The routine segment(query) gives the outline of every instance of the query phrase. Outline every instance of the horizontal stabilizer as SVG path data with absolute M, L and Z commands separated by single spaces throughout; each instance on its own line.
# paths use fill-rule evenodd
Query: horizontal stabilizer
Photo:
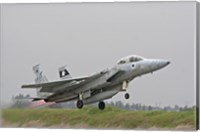
M 36 97 L 26 97 L 24 98 L 21 99 L 33 100 L 32 101 L 44 100 L 46 98 Z
M 33 97 L 32 102 L 42 100 L 44 100 L 44 98 L 34 98 Z

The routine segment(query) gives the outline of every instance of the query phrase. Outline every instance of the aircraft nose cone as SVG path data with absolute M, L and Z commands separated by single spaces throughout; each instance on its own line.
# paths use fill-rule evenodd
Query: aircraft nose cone
M 163 68 L 170 64 L 171 62 L 169 60 L 157 59 L 146 59 L 148 60 L 144 61 L 144 65 L 140 67 L 144 72 L 145 73 L 151 72 L 151 73 L 158 70 Z
M 163 62 L 165 66 L 169 65 L 170 63 L 171 62 L 167 60 L 163 60 L 165 61 Z
M 152 62 L 152 70 L 157 70 L 163 68 L 171 63 L 169 62 L 171 61 L 159 59 L 153 59 Z
M 170 61 L 166 60 L 158 60 L 158 64 L 159 68 L 161 68 L 166 66 L 170 64 Z
M 170 61 L 166 61 L 168 62 L 165 64 L 169 65 L 170 63 Z

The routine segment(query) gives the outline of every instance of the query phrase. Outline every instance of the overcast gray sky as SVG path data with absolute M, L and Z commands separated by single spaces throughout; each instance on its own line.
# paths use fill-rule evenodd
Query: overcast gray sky
M 60 66 L 67 65 L 70 72 L 74 77 L 87 75 L 115 65 L 117 60 L 125 56 L 132 54 L 136 54 L 148 58 L 166 59 L 171 61 L 170 65 L 152 75 L 150 74 L 137 78 L 130 83 L 128 91 L 132 94 L 129 100 L 124 100 L 124 93 L 121 93 L 112 98 L 113 101 L 121 100 L 125 103 L 138 103 L 163 106 L 168 105 L 195 105 L 195 93 L 196 89 L 195 77 L 196 75 L 195 66 L 196 20 L 196 2 L 134 2 L 132 3 L 99 3 L 53 4 L 13 4 L 1 5 L 1 101 L 5 103 L 10 101 L 11 97 L 20 93 L 29 94 L 36 97 L 35 90 L 29 90 L 21 89 L 21 84 L 34 83 L 35 76 L 32 71 L 32 66 L 41 63 L 44 72 L 49 80 L 55 80 L 59 79 L 57 70 Z

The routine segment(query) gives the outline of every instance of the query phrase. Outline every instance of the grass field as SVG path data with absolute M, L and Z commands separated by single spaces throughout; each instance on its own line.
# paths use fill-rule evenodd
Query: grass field
M 108 106 L 103 112 L 97 108 L 91 107 L 85 107 L 81 110 L 77 109 L 52 109 L 48 108 L 38 109 L 6 109 L 2 110 L 2 127 L 36 127 L 41 128 L 39 127 L 52 128 L 102 128 L 102 129 L 106 128 L 111 129 L 109 128 L 118 129 L 159 129 L 170 129 L 195 130 L 195 111 L 192 110 L 180 112 L 153 111 L 134 111 L 122 110 L 114 107 Z

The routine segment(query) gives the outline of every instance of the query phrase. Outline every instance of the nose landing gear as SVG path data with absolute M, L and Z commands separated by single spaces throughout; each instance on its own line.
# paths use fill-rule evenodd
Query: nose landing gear
M 124 95 L 125 99 L 129 99 L 130 97 L 129 93 L 127 93 Z

